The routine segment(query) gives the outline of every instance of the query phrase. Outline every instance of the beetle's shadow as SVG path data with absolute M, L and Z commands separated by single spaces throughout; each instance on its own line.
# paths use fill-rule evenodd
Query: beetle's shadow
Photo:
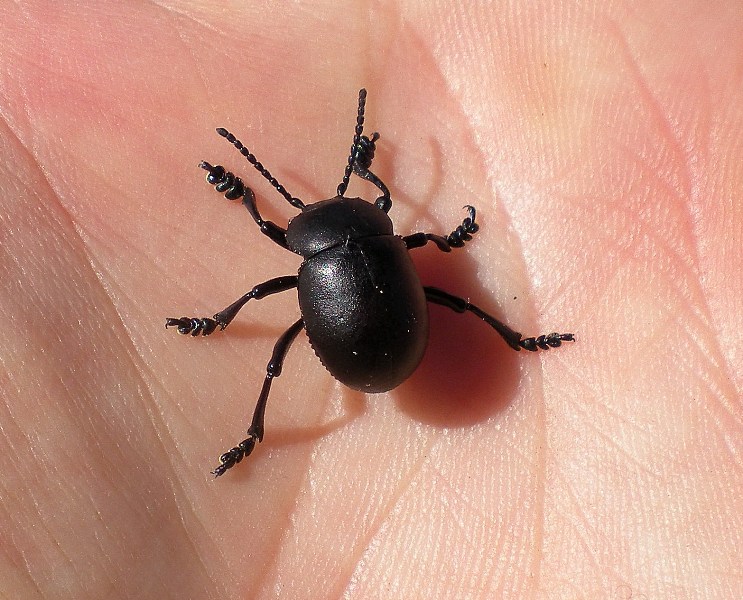
M 366 410 L 368 400 L 364 394 L 351 390 L 345 390 L 341 399 L 343 409 L 337 417 L 317 425 L 307 426 L 296 426 L 274 427 L 267 428 L 264 441 L 258 445 L 250 457 L 255 457 L 270 453 L 273 450 L 299 445 L 316 443 L 323 438 L 345 427 L 363 415 Z M 232 469 L 230 475 L 239 480 L 249 480 L 252 476 L 254 461 L 246 460 L 246 468 Z
M 400 408 L 416 420 L 442 427 L 463 427 L 485 420 L 507 406 L 515 391 L 519 378 L 518 361 L 525 354 L 514 352 L 491 327 L 471 313 L 458 314 L 445 307 L 429 303 L 430 337 L 424 360 L 409 380 L 391 392 Z M 476 263 L 468 251 L 493 233 L 487 222 L 490 215 L 479 212 L 477 218 L 483 229 L 464 247 L 444 254 L 432 244 L 410 252 L 423 286 L 434 286 L 471 301 L 490 314 L 503 320 L 489 292 L 478 282 Z M 465 215 L 458 204 L 453 223 L 442 224 L 429 208 L 434 206 L 444 180 L 442 147 L 435 138 L 430 138 L 425 147 L 425 154 L 430 157 L 431 164 L 427 189 L 418 191 L 413 197 L 399 190 L 393 196 L 393 206 L 410 208 L 414 212 L 404 221 L 431 224 L 423 230 L 444 235 L 453 230 Z M 393 142 L 388 141 L 378 149 L 375 164 L 382 178 L 394 180 L 395 163 L 392 157 L 398 152 Z M 421 227 L 412 228 L 391 213 L 396 234 L 404 236 L 419 231 Z
M 519 361 L 526 353 L 513 351 L 496 331 L 472 313 L 459 314 L 445 307 L 429 303 L 430 338 L 423 361 L 411 378 L 391 392 L 401 410 L 419 421 L 441 427 L 465 427 L 485 420 L 507 407 L 515 392 L 519 377 Z M 477 221 L 484 227 L 466 246 L 444 254 L 432 244 L 410 252 L 423 286 L 438 287 L 452 294 L 463 297 L 499 319 L 504 320 L 488 291 L 480 283 L 477 277 L 477 266 L 469 251 L 489 235 L 488 218 L 494 216 L 480 211 Z M 423 230 L 445 235 L 456 227 L 466 215 L 458 205 L 453 222 L 442 224 L 432 210 L 444 181 L 443 152 L 438 139 L 431 137 L 425 150 L 431 161 L 428 186 L 411 197 L 399 189 L 393 196 L 394 206 L 412 208 L 413 213 L 405 221 L 432 224 Z M 374 164 L 387 179 L 394 180 L 396 145 L 389 141 L 378 150 Z M 420 227 L 412 229 L 391 214 L 396 234 L 404 236 L 419 231 Z M 519 326 L 508 324 L 518 331 Z
M 429 303 L 430 338 L 424 359 L 412 377 L 393 392 L 401 409 L 416 420 L 444 427 L 463 427 L 486 419 L 505 407 L 514 392 L 517 382 L 517 353 L 510 349 L 495 331 L 472 313 L 459 314 L 445 307 Z M 444 254 L 432 245 L 410 251 L 423 286 L 434 286 L 472 301 L 486 311 L 499 318 L 489 294 L 477 280 L 475 260 L 467 253 L 488 232 L 486 223 L 483 231 L 478 234 L 463 248 Z M 444 235 L 462 220 L 442 225 L 430 210 L 443 178 L 441 148 L 435 139 L 430 139 L 426 151 L 432 158 L 431 179 L 428 191 L 413 198 L 398 194 L 397 203 L 413 208 L 412 222 L 434 223 L 430 231 Z M 380 156 L 383 168 L 394 169 L 384 148 Z M 397 222 L 394 230 L 401 235 L 413 233 Z
M 517 353 L 509 347 L 497 332 L 472 313 L 457 313 L 445 307 L 429 303 L 430 337 L 426 353 L 421 364 L 411 378 L 393 392 L 399 407 L 416 420 L 442 427 L 464 427 L 485 420 L 505 408 L 515 393 L 519 377 L 518 360 L 525 353 Z M 474 261 L 465 255 L 456 256 L 448 255 L 427 248 L 415 254 L 415 262 L 423 285 L 432 285 L 470 300 L 497 318 L 501 317 L 488 293 L 476 279 Z
M 326 436 L 345 427 L 363 415 L 367 408 L 365 395 L 359 392 L 343 393 L 341 399 L 342 409 L 337 417 L 317 425 L 307 426 L 276 428 L 271 431 L 271 444 L 279 447 L 310 443 L 314 443 Z

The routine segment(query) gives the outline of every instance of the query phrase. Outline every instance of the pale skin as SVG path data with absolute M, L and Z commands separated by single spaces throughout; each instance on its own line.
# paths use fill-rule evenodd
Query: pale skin
M 490 4 L 463 10 L 447 3 L 293 3 L 279 7 L 120 3 L 5 3 L 1 19 L 0 295 L 0 598 L 733 598 L 743 596 L 743 410 L 743 276 L 743 12 L 738 1 L 708 3 Z M 275 339 L 299 317 L 293 290 L 248 304 L 229 328 L 204 339 L 183 338 L 163 327 L 165 316 L 210 316 L 263 280 L 296 273 L 300 259 L 263 237 L 243 207 L 214 193 L 197 166 L 202 159 L 234 169 L 255 191 L 263 216 L 283 225 L 295 212 L 213 129 L 221 125 L 235 132 L 291 193 L 308 203 L 332 196 L 344 170 L 360 86 L 367 88 L 367 132 L 380 131 L 374 168 L 391 190 L 396 231 L 447 233 L 464 218 L 463 204 L 476 205 L 481 229 L 466 247 L 446 255 L 430 246 L 412 251 L 423 282 L 470 299 L 526 335 L 573 331 L 578 342 L 537 355 L 513 352 L 477 318 L 433 307 L 429 352 L 414 377 L 389 394 L 365 396 L 336 384 L 300 333 L 268 402 L 265 439 L 249 457 L 216 481 L 209 475 L 220 453 L 243 438 Z M 376 188 L 354 178 L 348 192 L 374 201 Z

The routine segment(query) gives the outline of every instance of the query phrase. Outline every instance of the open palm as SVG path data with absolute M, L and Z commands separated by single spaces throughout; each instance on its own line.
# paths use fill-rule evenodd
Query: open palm
M 738 2 L 619 4 L 602 6 L 431 2 L 214 6 L 185 3 L 39 3 L 0 6 L 2 153 L 0 216 L 2 293 L 0 484 L 0 587 L 8 598 L 729 598 L 743 596 L 742 426 L 743 158 L 743 15 Z M 470 299 L 526 335 L 572 330 L 578 343 L 537 355 L 513 352 L 478 318 L 431 307 L 431 340 L 423 363 L 410 380 L 388 394 L 365 396 L 341 386 L 324 370 L 301 333 L 271 391 L 264 440 L 249 458 L 216 481 L 209 474 L 220 454 L 244 436 L 275 340 L 300 316 L 293 291 L 250 303 L 227 330 L 202 339 L 181 338 L 163 328 L 165 316 L 210 316 L 263 280 L 296 273 L 300 258 L 265 239 L 243 207 L 214 192 L 197 167 L 201 159 L 233 169 L 255 190 L 263 217 L 284 225 L 295 212 L 213 129 L 221 125 L 235 132 L 291 193 L 309 203 L 333 196 L 346 162 L 359 87 L 367 87 L 367 131 L 380 131 L 374 168 L 391 189 L 396 233 L 448 232 L 462 220 L 464 204 L 476 205 L 481 230 L 467 248 L 446 255 L 427 247 L 412 252 L 422 281 Z M 348 193 L 373 200 L 377 189 L 355 178 Z

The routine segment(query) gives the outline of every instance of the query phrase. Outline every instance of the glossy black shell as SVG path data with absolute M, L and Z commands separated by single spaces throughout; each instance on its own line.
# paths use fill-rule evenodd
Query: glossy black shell
M 310 205 L 290 221 L 287 231 L 287 242 L 292 250 L 302 255 L 304 260 L 299 270 L 298 289 L 299 304 L 309 341 L 318 357 L 331 374 L 346 386 L 368 393 L 383 392 L 394 388 L 408 378 L 421 362 L 428 340 L 428 314 L 425 294 L 404 241 L 393 233 L 392 222 L 383 210 L 359 198 L 336 197 Z

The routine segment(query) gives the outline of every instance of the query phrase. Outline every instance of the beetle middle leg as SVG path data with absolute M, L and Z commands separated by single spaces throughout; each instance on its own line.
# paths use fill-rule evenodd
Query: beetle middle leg
M 496 330 L 511 348 L 518 351 L 522 349 L 533 351 L 558 347 L 564 342 L 575 341 L 573 333 L 552 333 L 533 337 L 523 338 L 521 333 L 515 331 L 491 315 L 464 299 L 453 295 L 431 286 L 424 286 L 426 298 L 429 302 L 445 306 L 459 313 L 470 311 Z
M 194 317 L 166 318 L 166 328 L 177 327 L 178 332 L 185 335 L 189 334 L 193 336 L 204 335 L 209 335 L 217 329 L 224 330 L 248 301 L 255 299 L 261 299 L 267 296 L 297 287 L 298 276 L 294 275 L 275 278 L 257 285 L 236 301 L 210 318 L 206 317 L 198 318 Z
M 476 214 L 476 210 L 473 206 L 467 205 L 468 215 L 458 227 L 445 237 L 436 234 L 428 233 L 417 233 L 402 237 L 408 249 L 411 249 L 424 246 L 430 241 L 434 243 L 440 251 L 450 252 L 452 248 L 459 248 L 464 246 L 466 242 L 472 240 L 472 235 L 479 230 L 479 225 L 475 222 Z
M 299 319 L 277 340 L 270 360 L 267 366 L 266 375 L 259 398 L 254 411 L 251 424 L 248 430 L 246 439 L 220 456 L 220 465 L 211 472 L 216 476 L 220 476 L 244 458 L 252 453 L 257 443 L 262 441 L 264 433 L 264 424 L 265 410 L 271 386 L 272 380 L 281 375 L 284 360 L 289 349 L 299 332 L 304 326 L 303 320 Z

